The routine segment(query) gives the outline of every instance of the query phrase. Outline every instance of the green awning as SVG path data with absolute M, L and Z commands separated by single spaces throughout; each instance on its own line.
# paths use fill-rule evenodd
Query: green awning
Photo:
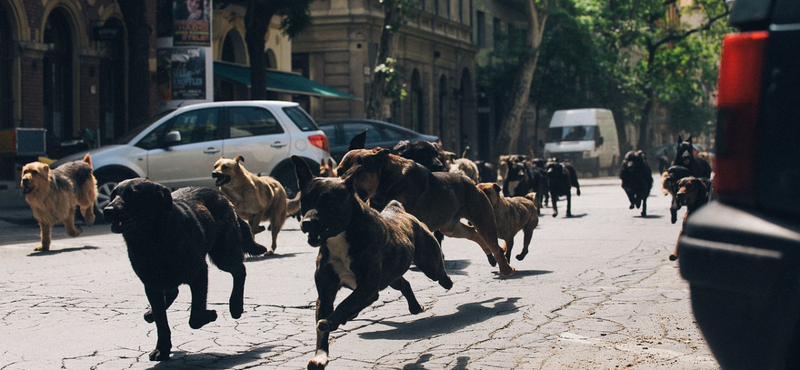
M 272 70 L 266 70 L 266 89 L 271 91 L 294 94 L 332 98 L 359 99 L 359 97 L 316 82 L 294 73 Z M 217 61 L 214 61 L 214 75 L 249 87 L 251 86 L 251 72 L 249 66 Z

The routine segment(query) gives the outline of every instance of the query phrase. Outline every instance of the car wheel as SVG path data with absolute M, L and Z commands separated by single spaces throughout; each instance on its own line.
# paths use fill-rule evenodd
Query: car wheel
M 95 212 L 97 221 L 104 221 L 103 214 L 103 208 L 111 202 L 111 193 L 118 183 L 128 178 L 122 175 L 116 174 L 111 174 L 97 177 L 97 198 L 95 202 Z

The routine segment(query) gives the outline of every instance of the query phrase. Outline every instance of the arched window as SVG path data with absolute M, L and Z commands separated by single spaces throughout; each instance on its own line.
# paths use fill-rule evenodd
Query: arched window
M 0 129 L 10 128 L 14 128 L 13 117 L 13 96 L 11 78 L 13 56 L 12 51 L 12 38 L 10 22 L 2 5 L 0 7 Z
M 243 65 L 247 63 L 246 48 L 244 41 L 240 33 L 235 29 L 231 29 L 226 35 L 223 41 L 221 53 L 221 61 Z M 214 87 L 214 101 L 226 101 L 247 99 L 248 96 L 247 87 L 235 83 L 225 79 L 215 77 Z
M 103 26 L 120 30 L 115 39 L 102 41 L 102 47 L 103 53 L 100 62 L 100 103 L 101 115 L 100 119 L 101 143 L 107 143 L 128 131 L 126 126 L 125 103 L 125 66 L 124 33 L 120 31 L 124 29 L 122 21 L 117 18 L 109 18 Z
M 419 132 L 425 132 L 424 128 L 424 96 L 421 79 L 419 71 L 415 69 L 412 76 L 410 96 L 411 112 L 412 128 Z
M 57 144 L 66 139 L 71 139 L 74 135 L 72 98 L 74 95 L 72 73 L 73 69 L 72 56 L 73 51 L 72 34 L 67 16 L 63 10 L 56 9 L 48 16 L 45 27 L 43 42 L 50 47 L 43 60 L 44 126 L 48 131 L 48 135 L 51 139 L 50 144 Z

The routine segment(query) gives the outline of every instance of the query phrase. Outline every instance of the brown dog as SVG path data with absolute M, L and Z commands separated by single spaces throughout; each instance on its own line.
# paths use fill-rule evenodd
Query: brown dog
M 502 188 L 496 183 L 481 183 L 476 186 L 486 195 L 493 207 L 497 229 L 497 234 L 499 238 L 505 241 L 506 258 L 510 261 L 511 257 L 511 252 L 513 248 L 515 235 L 521 230 L 524 232 L 523 249 L 521 253 L 516 256 L 516 260 L 523 260 L 528 253 L 529 246 L 533 232 L 539 221 L 538 212 L 538 208 L 535 203 L 536 193 L 530 193 L 524 197 L 519 196 L 513 197 L 504 197 L 502 193 Z
M 682 224 L 678 239 L 682 234 L 687 218 L 697 209 L 708 203 L 710 195 L 710 181 L 704 178 L 688 177 L 680 179 L 677 183 L 676 199 L 678 203 L 687 207 Z M 675 251 L 668 257 L 672 261 L 678 260 L 678 246 L 676 243 Z
M 273 254 L 277 247 L 277 237 L 288 215 L 296 213 L 300 208 L 300 194 L 291 200 L 287 200 L 286 192 L 280 182 L 269 176 L 258 176 L 248 171 L 243 165 L 244 160 L 243 156 L 237 156 L 234 160 L 223 157 L 216 161 L 212 174 L 221 192 L 232 202 L 237 213 L 248 222 L 253 235 L 265 230 L 263 226 L 258 225 L 263 221 L 269 221 L 272 237 L 272 245 L 266 254 Z
M 95 220 L 94 205 L 97 197 L 96 180 L 93 173 L 90 154 L 86 153 L 82 161 L 73 161 L 51 170 L 48 165 L 40 162 L 32 162 L 25 165 L 22 170 L 21 188 L 27 202 L 31 207 L 34 216 L 39 223 L 41 244 L 33 250 L 38 251 L 46 251 L 50 248 L 52 227 L 56 224 L 63 222 L 68 235 L 75 237 L 81 234 L 82 230 L 74 221 L 76 206 L 79 206 L 87 225 L 92 226 Z
M 493 266 L 499 264 L 500 275 L 507 276 L 514 274 L 515 270 L 508 262 L 502 249 L 498 244 L 497 227 L 492 206 L 487 197 L 477 188 L 475 183 L 465 176 L 446 172 L 432 172 L 422 165 L 414 161 L 389 153 L 388 149 L 376 148 L 371 150 L 359 149 L 349 151 L 341 162 L 345 164 L 356 164 L 344 173 L 341 163 L 338 171 L 346 179 L 354 175 L 356 188 L 362 198 L 369 199 L 371 207 L 381 210 L 390 200 L 397 200 L 404 206 L 407 212 L 415 216 L 431 230 L 439 230 L 446 236 L 469 239 L 479 244 Z M 463 218 L 471 222 L 472 226 L 466 225 L 459 221 Z
M 328 158 L 327 160 L 324 159 L 320 161 L 320 177 L 338 177 L 336 170 L 335 164 L 332 158 Z

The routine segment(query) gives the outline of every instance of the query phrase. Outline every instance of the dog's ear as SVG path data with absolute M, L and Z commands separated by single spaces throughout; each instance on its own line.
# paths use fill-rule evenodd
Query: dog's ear
M 691 134 L 690 134 L 687 139 L 687 141 L 691 144 L 693 139 Z
M 350 142 L 349 145 L 348 151 L 356 149 L 364 149 L 366 144 L 366 137 L 368 129 L 366 129 L 361 132 L 353 137 Z
M 392 150 L 396 153 L 400 154 L 408 150 L 410 143 L 408 140 L 401 140 L 396 144 Z
M 493 188 L 496 192 L 501 193 L 502 189 L 495 181 L 492 185 Z
M 234 160 L 238 163 L 243 163 L 245 160 L 243 156 L 241 155 L 237 155 L 239 156 L 236 156 Z
M 310 183 L 314 176 L 308 164 L 301 158 L 293 155 L 291 159 L 294 166 L 297 179 L 298 183 L 298 187 L 302 192 L 306 186 Z
M 167 207 L 170 207 L 172 203 L 172 198 L 171 193 L 169 188 L 162 186 L 158 187 L 160 199 L 161 204 Z

